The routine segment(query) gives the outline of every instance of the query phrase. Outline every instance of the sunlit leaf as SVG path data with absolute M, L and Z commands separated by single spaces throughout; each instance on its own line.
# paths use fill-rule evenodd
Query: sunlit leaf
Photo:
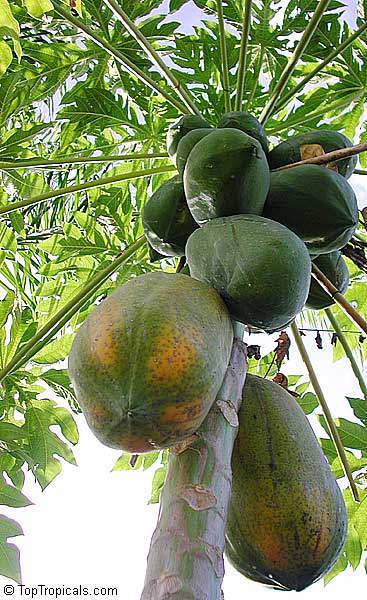
M 8 577 L 14 580 L 19 584 L 21 580 L 21 575 L 19 557 L 19 549 L 13 544 L 7 542 L 8 538 L 23 535 L 22 527 L 17 522 L 2 515 L 0 515 L 0 574 L 6 577 Z

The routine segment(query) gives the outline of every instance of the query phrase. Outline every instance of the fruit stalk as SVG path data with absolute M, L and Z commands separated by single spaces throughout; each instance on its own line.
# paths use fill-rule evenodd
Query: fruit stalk
M 240 111 L 242 107 L 245 80 L 247 57 L 248 45 L 251 22 L 251 18 L 252 0 L 244 0 L 243 21 L 240 52 L 239 59 L 237 77 L 237 87 L 234 111 Z
M 122 53 L 111 44 L 107 40 L 100 36 L 83 22 L 75 18 L 70 11 L 66 10 L 55 0 L 53 0 L 54 10 L 56 14 L 62 17 L 82 31 L 97 45 L 102 48 L 119 63 L 125 67 L 130 72 L 136 76 L 138 80 L 145 84 L 162 96 L 173 106 L 175 106 L 178 110 L 184 114 L 189 112 L 185 105 L 175 98 L 171 98 L 167 91 L 152 79 L 131 61 Z
M 364 142 L 357 145 L 345 148 L 343 148 L 330 152 L 314 157 L 293 163 L 282 166 L 271 170 L 274 172 L 292 168 L 301 165 L 308 164 L 323 165 L 329 163 L 337 162 L 339 160 L 362 153 L 367 151 L 367 142 Z
M 157 526 L 151 541 L 145 582 L 141 600 L 157 600 L 161 598 L 168 600 L 219 600 L 224 573 L 223 554 L 225 539 L 225 527 L 231 488 L 231 456 L 234 441 L 238 431 L 237 412 L 240 406 L 243 385 L 247 369 L 245 344 L 235 337 L 229 365 L 215 404 L 201 427 L 190 439 L 171 449 L 169 455 L 167 477 L 162 492 Z
M 350 362 L 353 371 L 358 381 L 360 388 L 365 399 L 367 402 L 367 386 L 350 347 L 343 332 L 338 323 L 330 308 L 326 308 L 325 312 L 331 324 L 334 329 L 346 355 Z
M 292 333 L 301 356 L 307 369 L 311 383 L 323 412 L 330 432 L 330 436 L 333 442 L 345 474 L 348 480 L 353 497 L 356 502 L 360 501 L 359 496 L 347 458 L 344 447 L 342 443 L 336 426 L 333 419 L 329 408 L 315 372 L 295 322 L 294 321 L 291 325 Z
M 312 275 L 314 278 L 320 285 L 334 300 L 343 311 L 356 325 L 364 334 L 367 334 L 367 323 L 365 320 L 353 307 L 338 290 L 333 284 L 313 262 L 312 265 Z
M 68 302 L 25 344 L 21 348 L 14 356 L 11 360 L 0 372 L 0 381 L 24 364 L 46 345 L 46 344 L 72 317 L 85 303 L 88 299 L 92 297 L 113 272 L 114 272 L 140 249 L 144 246 L 146 237 L 142 236 L 129 246 L 123 250 L 119 256 L 98 273 Z
M 187 91 L 180 83 L 164 62 L 158 53 L 141 32 L 140 30 L 115 0 L 103 0 L 103 3 L 110 8 L 113 13 L 120 21 L 128 32 L 137 42 L 145 52 L 151 61 L 153 65 L 157 66 L 169 84 L 175 91 L 190 113 L 196 114 L 200 114 L 199 110 L 195 105 Z
M 274 112 L 276 103 L 285 88 L 297 65 L 300 58 L 311 40 L 320 21 L 330 2 L 330 0 L 320 0 L 315 11 L 295 49 L 286 66 L 261 114 L 259 120 L 263 127 L 269 117 L 271 117 Z
M 123 155 L 104 155 L 89 157 L 74 157 L 45 159 L 40 157 L 22 160 L 15 160 L 11 162 L 0 162 L 0 170 L 10 170 L 22 168 L 30 168 L 37 169 L 42 168 L 49 169 L 63 165 L 88 164 L 97 163 L 122 162 L 120 161 L 160 159 L 168 158 L 167 152 L 159 152 L 155 153 L 130 153 Z
M 294 87 L 277 102 L 274 108 L 274 112 L 279 111 L 284 106 L 293 98 L 295 97 L 297 93 L 303 89 L 307 83 L 311 80 L 330 63 L 331 63 L 333 59 L 337 57 L 357 39 L 367 28 L 367 22 L 361 26 L 351 35 L 338 46 L 316 67 L 307 75 Z
M 222 83 L 224 95 L 225 107 L 225 111 L 227 112 L 231 111 L 230 84 L 229 79 L 229 72 L 227 50 L 225 36 L 225 30 L 224 21 L 222 0 L 217 0 L 217 8 L 218 22 L 220 45 L 221 54 L 222 70 Z
M 48 200 L 89 189 L 93 189 L 114 183 L 122 181 L 130 180 L 155 174 L 176 171 L 176 169 L 172 164 L 164 166 L 148 169 L 133 171 L 88 182 L 62 188 L 31 197 L 20 201 L 12 202 L 4 206 L 0 207 L 0 215 L 7 214 L 16 210 L 41 203 Z

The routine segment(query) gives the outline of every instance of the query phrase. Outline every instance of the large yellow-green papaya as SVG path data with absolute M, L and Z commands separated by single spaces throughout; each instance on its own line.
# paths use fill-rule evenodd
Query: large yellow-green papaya
M 76 334 L 69 357 L 69 373 L 76 395 L 90 428 L 99 440 L 108 446 L 136 453 L 145 452 L 170 446 L 190 435 L 199 427 L 210 409 L 220 388 L 229 360 L 233 336 L 233 328 L 226 307 L 214 289 L 185 275 L 156 272 L 136 277 L 121 286 L 91 312 Z
M 336 562 L 344 544 L 347 528 L 346 511 L 342 495 L 307 418 L 293 397 L 280 386 L 270 381 L 251 375 L 247 375 L 239 415 L 239 432 L 235 442 L 232 458 L 233 483 L 226 532 L 226 553 L 229 560 L 238 571 L 249 578 L 279 589 L 302 590 L 326 574 Z

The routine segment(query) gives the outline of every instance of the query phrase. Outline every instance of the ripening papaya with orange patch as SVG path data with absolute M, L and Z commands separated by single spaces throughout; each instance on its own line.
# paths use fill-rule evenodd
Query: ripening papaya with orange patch
M 226 554 L 233 566 L 246 577 L 274 588 L 300 591 L 322 577 L 333 567 L 341 552 L 345 541 L 347 528 L 347 515 L 342 494 L 307 418 L 293 396 L 278 384 L 265 379 L 248 374 L 243 388 L 242 403 L 239 413 L 239 430 L 234 446 L 232 457 L 232 491 L 226 528 Z
M 92 431 L 103 444 L 129 452 L 138 453 L 171 446 L 191 435 L 201 424 L 214 402 L 224 377 L 229 360 L 233 337 L 233 329 L 229 314 L 220 296 L 210 287 L 185 275 L 156 272 L 135 277 L 118 288 L 91 312 L 76 334 L 69 357 L 69 373 L 79 404 Z

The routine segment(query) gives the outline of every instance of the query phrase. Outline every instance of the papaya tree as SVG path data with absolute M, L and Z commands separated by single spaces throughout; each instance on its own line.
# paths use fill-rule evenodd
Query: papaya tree
M 27 478 L 30 474 L 44 490 L 62 470 L 62 460 L 74 464 L 73 446 L 78 443 L 77 421 L 83 418 L 65 363 L 78 330 L 101 301 L 126 282 L 148 273 L 179 272 L 185 268 L 185 248 L 167 252 L 167 244 L 154 249 L 157 232 L 149 229 L 163 188 L 175 178 L 177 188 L 184 185 L 192 213 L 174 232 L 175 249 L 183 230 L 197 239 L 208 216 L 196 200 L 207 183 L 209 169 L 228 178 L 229 187 L 209 209 L 224 218 L 222 196 L 235 204 L 232 215 L 243 212 L 242 196 L 238 203 L 229 159 L 216 159 L 217 132 L 236 129 L 239 141 L 250 138 L 251 153 L 263 161 L 261 169 L 243 165 L 257 179 L 252 191 L 265 197 L 255 199 L 257 217 L 283 222 L 307 243 L 312 262 L 312 280 L 288 322 L 241 322 L 242 316 L 233 321 L 235 337 L 228 367 L 209 414 L 197 431 L 171 448 L 144 454 L 125 451 L 116 463 L 116 469 L 158 468 L 153 479 L 153 499 L 162 503 L 152 542 L 142 598 L 220 599 L 226 520 L 231 491 L 231 455 L 238 429 L 238 412 L 247 371 L 286 387 L 304 413 L 322 425 L 321 447 L 344 496 L 349 525 L 345 544 L 326 581 L 365 558 L 367 521 L 366 478 L 367 454 L 366 318 L 367 284 L 367 203 L 360 192 L 367 174 L 366 92 L 367 86 L 367 2 L 341 3 L 337 0 L 90 0 L 1 0 L 0 81 L 0 227 L 1 415 L 0 419 L 1 505 L 13 507 L 28 506 Z M 357 398 L 345 393 L 350 418 L 338 418 L 330 409 L 302 337 L 313 330 L 318 348 L 332 342 L 334 362 L 346 358 L 361 391 Z M 329 195 L 342 207 L 346 196 L 356 203 L 354 191 L 359 202 L 348 213 L 347 228 L 327 237 L 327 252 L 336 252 L 328 263 L 318 241 L 319 209 L 327 215 Z M 1 515 L 0 574 L 20 582 L 19 552 L 9 538 L 22 534 L 20 523 Z M 300 383 L 297 376 L 282 374 L 285 358 L 299 351 L 309 379 Z M 279 204 L 279 198 L 294 196 L 309 202 L 307 215 Z M 267 280 L 274 288 L 274 306 L 282 295 L 280 268 L 277 276 Z M 272 334 L 275 350 L 264 355 L 261 344 Z M 322 174 L 311 181 L 306 174 L 316 170 L 307 163 L 323 165 Z M 201 147 L 213 153 L 205 165 L 198 163 Z M 246 115 L 246 130 L 231 118 L 233 114 Z M 202 264 L 192 260 L 194 278 L 201 279 Z M 211 246 L 202 244 L 203 261 L 212 259 Z M 256 254 L 259 245 L 254 238 L 246 252 Z M 197 124 L 182 130 L 182 117 Z M 230 265 L 231 255 L 227 248 L 222 254 Z M 217 271 L 208 283 L 216 287 Z M 263 213 L 268 186 L 272 188 Z

